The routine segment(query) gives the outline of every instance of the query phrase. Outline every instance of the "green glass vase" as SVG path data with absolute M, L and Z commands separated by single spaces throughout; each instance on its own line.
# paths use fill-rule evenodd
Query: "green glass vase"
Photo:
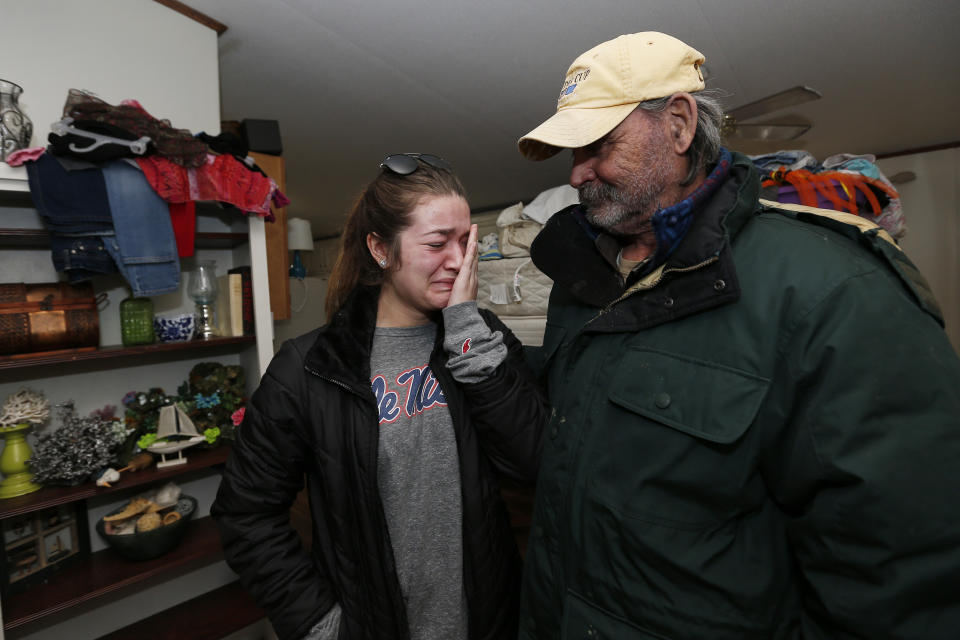
M 153 303 L 149 298 L 129 296 L 120 302 L 120 310 L 122 345 L 127 346 L 154 343 L 153 314 Z

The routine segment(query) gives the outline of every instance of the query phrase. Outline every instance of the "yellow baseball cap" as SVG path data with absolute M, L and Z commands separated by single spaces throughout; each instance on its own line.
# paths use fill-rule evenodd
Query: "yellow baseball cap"
M 563 148 L 578 148 L 588 145 L 607 134 L 628 116 L 640 102 L 669 96 L 675 93 L 701 91 L 705 86 L 701 66 L 706 59 L 701 53 L 672 36 L 657 32 L 643 32 L 621 36 L 596 46 L 578 57 L 568 69 L 558 100 L 556 113 L 517 142 L 521 154 L 532 160 L 544 160 L 556 154 Z

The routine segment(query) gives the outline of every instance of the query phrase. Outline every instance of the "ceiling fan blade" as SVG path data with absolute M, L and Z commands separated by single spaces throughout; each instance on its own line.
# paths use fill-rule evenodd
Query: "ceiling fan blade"
M 804 86 L 797 86 L 736 108 L 731 110 L 727 114 L 739 122 L 802 103 L 819 99 L 822 95 L 812 88 Z
M 798 138 L 808 131 L 812 125 L 808 124 L 752 124 L 736 123 L 724 132 L 728 139 L 769 141 L 792 140 Z
M 914 180 L 918 177 L 915 172 L 906 170 L 896 173 L 888 178 L 891 183 L 895 185 L 904 184 Z

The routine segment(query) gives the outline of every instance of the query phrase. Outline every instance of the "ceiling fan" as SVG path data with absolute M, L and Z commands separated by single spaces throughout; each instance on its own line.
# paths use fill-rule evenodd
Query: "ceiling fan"
M 745 121 L 779 110 L 807 102 L 819 99 L 822 95 L 812 88 L 805 86 L 797 86 L 733 109 L 725 113 L 721 128 L 721 133 L 725 139 L 756 140 L 792 140 L 798 138 L 811 128 L 811 124 L 807 122 L 789 122 L 747 123 Z

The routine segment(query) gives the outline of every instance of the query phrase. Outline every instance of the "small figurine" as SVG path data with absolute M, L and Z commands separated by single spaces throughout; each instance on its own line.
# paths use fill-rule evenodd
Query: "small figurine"
M 111 488 L 111 483 L 116 482 L 120 479 L 120 473 L 116 470 L 112 468 L 106 468 L 100 475 L 96 481 L 96 486 Z

